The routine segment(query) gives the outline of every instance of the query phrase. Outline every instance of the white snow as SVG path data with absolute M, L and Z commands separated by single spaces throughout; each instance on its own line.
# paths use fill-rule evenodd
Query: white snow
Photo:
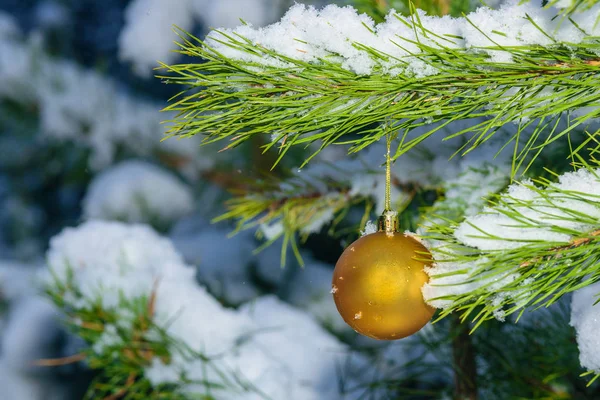
M 600 185 L 599 170 L 590 170 L 583 168 L 573 172 L 566 173 L 560 176 L 558 182 L 536 190 L 532 182 L 528 180 L 510 185 L 502 196 L 507 205 L 483 208 L 479 213 L 474 213 L 483 203 L 475 200 L 484 193 L 480 188 L 487 186 L 491 193 L 500 189 L 503 181 L 497 173 L 477 177 L 477 169 L 466 175 L 464 185 L 455 184 L 456 199 L 461 201 L 453 207 L 463 207 L 467 217 L 454 232 L 454 237 L 462 244 L 485 251 L 497 251 L 514 249 L 538 243 L 544 245 L 551 243 L 562 244 L 570 242 L 574 235 L 592 231 L 597 226 L 600 219 Z M 447 308 L 452 304 L 452 300 L 435 298 L 469 293 L 485 285 L 489 285 L 487 291 L 495 292 L 519 278 L 519 274 L 507 273 L 483 279 L 479 277 L 473 282 L 470 275 L 490 261 L 484 256 L 472 262 L 456 262 L 452 260 L 452 250 L 438 242 L 427 241 L 428 247 L 432 248 L 437 263 L 427 270 L 431 281 L 423 287 L 424 297 L 430 305 L 439 308 Z M 513 291 L 506 297 L 511 297 L 517 304 L 525 298 L 528 293 L 521 291 Z M 499 320 L 504 317 L 502 311 L 498 309 L 496 316 Z M 504 298 L 495 297 L 495 301 L 499 304 Z M 521 217 L 511 216 L 516 210 Z M 475 182 L 480 182 L 481 186 L 471 185 Z M 465 205 L 464 200 L 470 201 Z M 452 197 L 445 200 L 452 201 Z M 571 195 L 566 197 L 565 192 Z
M 67 228 L 60 234 L 52 238 L 47 256 L 48 265 L 59 279 L 67 279 L 69 269 L 74 273 L 74 285 L 85 299 L 95 299 L 101 292 L 102 306 L 110 310 L 118 306 L 120 293 L 131 299 L 150 293 L 155 279 L 160 277 L 161 281 L 172 279 L 182 280 L 187 278 L 193 280 L 194 270 L 184 265 L 183 261 L 169 240 L 160 237 L 146 225 L 134 225 L 128 226 L 121 223 L 92 220 L 77 228 Z
M 314 207 L 302 217 L 308 218 L 309 223 L 301 227 L 300 232 L 307 234 L 317 233 L 328 223 L 334 219 L 335 213 L 337 211 L 344 206 L 346 202 L 344 197 L 339 195 L 338 193 L 331 193 L 322 197 L 321 202 L 318 203 L 318 207 Z
M 262 223 L 259 228 L 264 237 L 268 241 L 273 240 L 281 236 L 284 232 L 284 228 L 283 224 L 280 220 L 276 220 L 269 223 Z
M 172 62 L 178 54 L 172 51 L 176 49 L 174 42 L 176 38 L 172 31 L 174 25 L 186 31 L 191 31 L 194 20 L 191 10 L 192 0 L 180 0 L 168 2 L 161 0 L 135 0 L 129 3 L 125 12 L 125 26 L 119 37 L 119 57 L 126 61 L 134 61 L 133 66 L 136 73 L 143 76 L 150 76 L 153 68 L 158 67 L 158 60 L 168 63 Z
M 30 296 L 36 293 L 36 286 L 38 278 L 38 274 L 41 269 L 39 265 L 32 265 L 6 260 L 0 260 L 0 301 L 14 301 L 20 298 Z
M 505 2 L 498 10 L 492 10 L 482 6 L 467 16 L 470 23 L 464 19 L 461 29 L 466 48 L 478 48 L 490 46 L 497 46 L 506 47 L 538 44 L 544 46 L 552 45 L 552 40 L 541 33 L 525 16 L 530 15 L 535 23 L 551 35 L 556 25 L 550 20 L 557 14 L 550 9 L 543 9 L 534 1 L 521 4 L 514 2 Z M 495 50 L 489 51 L 492 62 L 511 62 L 513 57 L 507 52 Z
M 0 357 L 0 385 L 2 392 L 3 399 L 34 400 L 63 400 L 71 395 L 68 386 L 57 382 L 56 380 L 39 378 L 40 376 L 23 374 L 15 370 L 12 366 Z
M 597 334 L 600 332 L 600 304 L 593 305 L 597 300 L 600 293 L 600 283 L 596 283 L 578 290 L 573 294 L 571 306 L 571 317 L 570 324 L 575 328 L 577 342 L 579 349 L 581 366 L 590 370 L 600 373 L 600 335 Z
M 16 370 L 24 373 L 31 372 L 36 368 L 32 366 L 33 361 L 42 358 L 48 358 L 54 355 L 48 353 L 51 349 L 53 342 L 61 330 L 60 311 L 47 299 L 36 296 L 30 296 L 18 301 L 12 309 L 9 316 L 9 323 L 2 336 L 1 347 L 2 360 Z
M 377 225 L 373 222 L 370 219 L 365 225 L 364 229 L 365 230 L 361 231 L 361 236 L 363 236 L 371 234 L 377 232 Z
M 325 392 L 330 399 L 337 398 L 337 367 L 349 354 L 345 345 L 323 330 L 313 318 L 272 297 L 261 298 L 244 306 L 238 311 L 224 308 L 194 281 L 194 269 L 185 264 L 169 240 L 159 236 L 146 226 L 130 225 L 114 222 L 90 221 L 77 228 L 67 229 L 52 240 L 48 256 L 49 264 L 59 278 L 66 279 L 68 270 L 73 271 L 73 285 L 87 301 L 70 303 L 75 308 L 97 301 L 108 309 L 124 312 L 118 298 L 131 299 L 150 294 L 156 282 L 154 323 L 166 328 L 172 338 L 182 341 L 193 350 L 215 358 L 208 364 L 198 359 L 189 360 L 173 346 L 171 364 L 154 361 L 148 369 L 148 376 L 154 384 L 169 382 L 181 384 L 178 371 L 184 371 L 188 379 L 199 381 L 223 379 L 215 369 L 238 375 L 240 379 L 254 385 L 271 398 L 286 398 L 294 400 L 320 399 Z M 218 391 L 218 397 L 224 399 L 256 399 L 258 395 L 250 393 Z M 203 390 L 202 384 L 190 384 L 183 387 L 184 392 L 198 392 Z M 114 340 L 99 344 L 98 350 L 102 350 Z
M 283 303 L 272 296 L 267 296 L 246 305 L 239 311 L 244 315 L 250 316 L 263 333 L 257 333 L 252 343 L 259 349 L 257 350 L 273 360 L 274 366 L 286 381 L 293 377 L 296 383 L 291 388 L 291 397 L 300 400 L 305 398 L 296 394 L 304 387 L 306 398 L 323 399 L 333 399 L 338 398 L 336 364 L 345 361 L 350 356 L 345 347 L 333 336 L 325 333 L 323 329 L 311 316 Z M 291 398 L 281 390 L 278 395 L 272 398 Z M 274 382 L 268 382 L 268 374 L 260 380 L 266 384 L 274 385 Z
M 192 212 L 194 207 L 193 194 L 191 188 L 169 172 L 158 166 L 150 163 L 136 160 L 128 160 L 115 165 L 95 176 L 90 184 L 82 205 L 84 218 L 91 219 L 119 220 L 136 223 L 150 223 L 154 222 L 162 226 L 170 225 L 178 219 Z
M 115 348 L 119 348 L 116 346 L 122 345 L 123 341 L 119 334 L 115 325 L 110 324 L 106 324 L 102 333 L 95 343 L 92 345 L 92 349 L 99 355 L 104 354 L 108 349 Z
M 181 369 L 176 367 L 171 364 L 165 364 L 160 358 L 154 357 L 151 362 L 151 365 L 145 369 L 144 373 L 146 378 L 154 385 L 158 385 L 176 382 L 184 371 Z
M 446 255 L 447 247 L 443 243 L 426 237 L 427 231 L 431 224 L 444 222 L 433 217 L 424 223 L 417 233 L 425 235 L 423 242 L 431 251 L 436 263 L 425 271 L 430 275 L 430 281 L 422 287 L 424 297 L 431 306 L 438 308 L 447 308 L 452 304 L 452 300 L 443 297 L 469 293 L 490 282 L 490 279 L 481 279 L 475 282 L 470 280 L 470 275 L 488 261 L 485 257 L 473 262 L 456 262 L 452 260 L 452 252 Z M 467 157 L 460 166 L 465 169 L 457 176 L 448 180 L 443 184 L 446 190 L 444 199 L 436 204 L 447 213 L 470 216 L 480 211 L 483 206 L 486 196 L 502 189 L 508 181 L 507 163 L 500 162 L 498 166 L 483 164 L 475 168 L 472 161 Z M 441 215 L 452 219 L 452 215 Z
M 61 351 L 74 349 L 72 338 L 65 335 L 62 324 L 60 311 L 46 299 L 39 295 L 38 275 L 42 270 L 40 265 L 29 265 L 3 259 L 0 263 L 0 302 L 7 307 L 7 313 L 0 313 L 0 398 L 27 400 L 60 400 L 71 396 L 72 387 L 67 383 L 56 379 L 57 370 L 32 365 L 34 361 L 45 358 L 54 358 L 63 356 Z M 62 339 L 67 339 L 67 342 L 61 345 Z
M 486 163 L 475 168 L 468 168 L 457 177 L 446 182 L 445 201 L 455 207 L 459 207 L 464 210 L 464 215 L 469 216 L 476 214 L 480 211 L 486 197 L 501 190 L 508 182 L 509 171 L 506 164 L 500 162 L 499 165 L 493 165 Z
M 237 34 L 284 56 L 306 62 L 318 62 L 324 58 L 337 57 L 342 67 L 361 75 L 367 75 L 380 71 L 394 75 L 401 72 L 419 77 L 436 74 L 438 70 L 412 55 L 422 52 L 413 42 L 418 41 L 430 46 L 472 50 L 487 53 L 494 62 L 511 62 L 513 57 L 507 52 L 487 47 L 534 45 L 548 46 L 554 44 L 548 36 L 559 42 L 579 43 L 586 37 L 573 23 L 552 18 L 557 14 L 554 10 L 543 8 L 536 2 L 521 3 L 515 0 L 505 1 L 496 11 L 482 6 L 464 18 L 432 17 L 419 10 L 418 15 L 423 28 L 412 29 L 412 18 L 398 15 L 391 11 L 383 23 L 377 25 L 365 14 L 360 15 L 350 6 L 342 7 L 330 5 L 318 10 L 313 7 L 297 4 L 292 7 L 279 22 L 260 29 L 247 26 L 211 32 L 207 38 L 207 43 L 222 54 L 231 58 L 269 66 L 285 67 L 287 62 L 273 57 L 250 55 L 216 40 L 228 41 L 220 32 L 233 36 Z M 600 25 L 594 25 L 593 21 L 600 10 L 600 5 L 595 5 L 592 9 L 573 15 L 573 21 L 592 36 L 600 34 Z M 386 59 L 372 57 L 365 50 L 359 49 L 356 45 L 365 45 L 391 57 Z M 530 16 L 536 24 L 544 30 L 545 34 L 526 19 L 526 15 Z M 434 42 L 432 35 L 422 30 L 433 32 L 439 36 Z
M 529 244 L 549 242 L 564 243 L 569 242 L 574 234 L 592 230 L 600 218 L 600 179 L 598 175 L 600 170 L 590 171 L 586 169 L 580 169 L 575 172 L 566 173 L 561 176 L 558 183 L 552 184 L 541 193 L 534 191 L 531 182 L 516 183 L 510 186 L 503 198 L 508 204 L 498 207 L 487 207 L 479 214 L 468 217 L 456 230 L 454 234 L 459 241 L 469 246 L 485 250 L 502 250 L 518 248 Z M 523 217 L 519 218 L 511 215 L 510 207 L 514 207 Z M 575 194 L 577 198 L 569 198 L 561 193 L 567 191 Z

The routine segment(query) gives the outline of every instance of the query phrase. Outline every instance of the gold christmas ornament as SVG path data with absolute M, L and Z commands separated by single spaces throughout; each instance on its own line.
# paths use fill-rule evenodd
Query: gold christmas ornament
M 426 304 L 422 295 L 421 288 L 428 280 L 428 276 L 424 271 L 424 267 L 431 264 L 431 256 L 425 247 L 414 238 L 398 232 L 381 231 L 363 236 L 354 242 L 345 250 L 336 264 L 332 281 L 332 293 L 338 310 L 345 322 L 361 334 L 380 340 L 393 340 L 403 338 L 416 333 L 430 320 L 434 313 L 434 309 Z
M 388 160 L 386 182 L 386 208 L 379 220 L 378 232 L 366 235 L 353 242 L 343 253 L 336 264 L 333 275 L 331 291 L 338 310 L 345 322 L 361 334 L 378 340 L 394 340 L 404 338 L 417 332 L 431 319 L 435 310 L 424 302 L 421 289 L 429 279 L 423 268 L 432 264 L 431 254 L 419 241 L 398 231 L 398 221 L 396 213 L 390 211 L 389 189 L 390 177 L 389 138 L 388 140 Z

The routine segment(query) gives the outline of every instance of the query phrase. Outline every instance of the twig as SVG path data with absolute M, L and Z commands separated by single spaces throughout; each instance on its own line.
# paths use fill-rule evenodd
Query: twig
M 550 251 L 559 253 L 561 250 L 570 249 L 574 248 L 579 247 L 592 241 L 593 237 L 600 236 L 600 230 L 595 230 L 588 235 L 591 237 L 578 238 L 574 239 L 569 243 L 565 245 L 552 248 Z M 538 257 L 531 260 L 526 261 L 520 264 L 520 268 L 524 268 L 529 266 L 535 263 L 540 261 L 543 257 Z M 553 257 L 557 257 L 560 255 L 558 254 Z
M 105 400 L 117 400 L 123 397 L 124 397 L 128 390 L 135 382 L 136 375 L 133 371 L 128 377 L 125 386 L 116 393 L 108 396 L 103 399 Z
M 32 365 L 37 366 L 50 367 L 67 365 L 82 361 L 86 358 L 86 353 L 79 353 L 74 355 L 62 358 L 50 359 L 40 359 L 33 361 Z

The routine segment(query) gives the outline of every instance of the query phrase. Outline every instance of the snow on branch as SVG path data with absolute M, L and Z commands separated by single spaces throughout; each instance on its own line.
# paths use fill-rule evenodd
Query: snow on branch
M 586 42 L 586 36 L 596 36 L 600 31 L 596 21 L 600 7 L 575 16 L 572 23 L 568 24 L 553 20 L 556 14 L 553 10 L 545 9 L 534 3 L 519 4 L 515 1 L 508 1 L 498 11 L 482 7 L 462 18 L 428 16 L 422 10 L 411 16 L 401 16 L 393 12 L 388 15 L 385 22 L 376 25 L 367 14 L 359 14 L 351 7 L 328 6 L 320 10 L 302 5 L 293 6 L 280 22 L 264 28 L 255 28 L 247 24 L 234 29 L 223 29 L 214 31 L 207 36 L 206 44 L 216 52 L 232 60 L 250 61 L 267 66 L 294 67 L 294 65 L 276 57 L 261 58 L 229 44 L 228 37 L 245 39 L 252 43 L 293 60 L 310 63 L 320 63 L 326 58 L 337 57 L 333 62 L 358 75 L 384 74 L 394 76 L 401 75 L 414 75 L 422 77 L 441 73 L 439 69 L 419 57 L 437 49 L 470 50 L 483 52 L 494 62 L 515 62 L 513 48 L 536 45 L 546 47 L 562 43 L 578 44 Z
M 600 284 L 596 283 L 576 291 L 572 298 L 570 324 L 576 329 L 576 338 L 580 354 L 580 362 L 583 367 L 590 371 L 585 375 L 594 375 L 588 385 L 600 377 L 600 354 L 597 352 L 600 345 L 600 339 L 598 332 L 600 329 L 600 305 L 597 304 L 600 291 Z
M 354 370 L 366 366 L 364 357 L 349 352 L 347 347 L 326 331 L 311 317 L 271 296 L 259 298 L 237 310 L 225 308 L 194 281 L 195 269 L 185 263 L 170 241 L 143 225 L 127 225 L 115 222 L 90 221 L 76 228 L 68 228 L 52 239 L 48 257 L 50 271 L 47 289 L 53 300 L 66 314 L 69 327 L 89 344 L 82 354 L 89 366 L 100 369 L 87 395 L 91 398 L 104 398 L 117 393 L 135 393 L 145 398 L 176 398 L 203 397 L 227 400 L 286 398 L 301 400 L 318 397 L 339 398 L 338 383 L 343 376 L 352 388 L 363 382 Z
M 598 4 L 598 0 L 551 0 L 547 2 L 546 7 L 555 7 L 559 8 L 563 16 L 569 17 L 575 13 L 579 13 L 584 12 L 589 9 Z
M 598 265 L 600 261 L 600 169 L 584 168 L 561 175 L 556 183 L 541 179 L 537 186 L 529 180 L 513 184 L 502 195 L 494 196 L 480 213 L 469 216 L 456 226 L 450 226 L 446 223 L 431 223 L 424 237 L 431 242 L 436 265 L 428 270 L 431 280 L 423 289 L 424 295 L 431 305 L 443 309 L 442 316 L 454 311 L 461 311 L 464 319 L 470 318 L 477 322 L 475 327 L 491 317 L 504 320 L 505 316 L 522 311 L 527 307 L 539 307 L 551 305 L 563 295 L 600 280 Z
M 420 136 L 405 141 L 395 154 L 396 158 L 453 121 L 468 120 L 467 127 L 449 136 L 454 137 L 470 132 L 476 133 L 463 150 L 467 151 L 479 145 L 509 122 L 516 123 L 511 141 L 518 141 L 527 129 L 544 139 L 530 150 L 534 152 L 568 134 L 587 130 L 595 134 L 599 115 L 600 24 L 596 24 L 600 4 L 559 23 L 556 13 L 530 3 L 520 5 L 510 0 L 498 10 L 481 8 L 463 18 L 431 17 L 419 12 L 407 17 L 390 13 L 384 22 L 377 25 L 366 15 L 360 15 L 350 7 L 328 6 L 321 10 L 300 5 L 293 6 L 280 22 L 258 30 L 247 24 L 233 30 L 215 30 L 203 41 L 182 33 L 181 52 L 199 59 L 197 64 L 163 65 L 167 72 L 165 82 L 203 89 L 197 92 L 186 90 L 166 108 L 179 113 L 169 134 L 188 136 L 204 134 L 208 143 L 228 139 L 227 148 L 233 147 L 255 135 L 272 133 L 271 147 L 280 147 L 283 155 L 291 146 L 317 142 L 320 150 L 335 142 L 351 144 L 351 151 L 359 151 L 382 138 L 384 133 L 378 125 L 389 119 L 395 121 L 395 128 L 406 131 L 422 126 L 429 127 Z M 521 159 L 528 155 L 527 151 L 517 156 Z

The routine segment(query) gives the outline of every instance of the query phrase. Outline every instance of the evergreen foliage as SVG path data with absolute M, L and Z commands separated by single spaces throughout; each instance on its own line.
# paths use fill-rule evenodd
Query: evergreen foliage
M 184 64 L 162 64 L 159 78 L 181 90 L 167 105 L 168 144 L 176 139 L 220 145 L 224 151 L 259 145 L 263 155 L 257 170 L 272 169 L 276 174 L 253 181 L 247 177 L 236 180 L 226 210 L 215 222 L 233 220 L 239 231 L 256 229 L 261 251 L 276 243 L 282 244 L 281 262 L 290 272 L 290 250 L 302 264 L 302 248 L 311 237 L 329 235 L 343 244 L 354 239 L 383 206 L 382 142 L 391 137 L 396 168 L 391 177 L 393 208 L 401 213 L 401 228 L 417 232 L 437 260 L 423 295 L 439 311 L 433 324 L 385 353 L 327 325 L 337 338 L 361 351 L 361 364 L 339 363 L 338 391 L 351 399 L 514 398 L 540 399 L 599 398 L 598 372 L 578 360 L 578 338 L 568 306 L 572 293 L 600 281 L 600 172 L 596 159 L 600 146 L 600 38 L 577 23 L 581 11 L 600 14 L 594 0 L 551 0 L 538 15 L 523 15 L 519 30 L 525 26 L 536 39 L 506 46 L 513 32 L 490 31 L 472 21 L 473 2 L 437 0 L 357 0 L 347 2 L 379 23 L 396 23 L 412 35 L 396 37 L 392 45 L 403 55 L 391 54 L 379 48 L 379 28 L 366 19 L 359 20 L 369 43 L 353 42 L 338 51 L 298 41 L 299 51 L 291 54 L 244 36 L 256 34 L 252 27 L 214 31 L 204 40 L 176 28 L 181 53 L 187 57 Z M 95 298 L 81 289 L 91 282 L 77 281 L 74 269 L 52 277 L 46 292 L 63 312 L 69 329 L 89 346 L 66 360 L 40 360 L 40 366 L 82 361 L 96 372 L 86 398 L 127 399 L 266 399 L 270 398 L 243 377 L 254 371 L 228 369 L 222 359 L 259 344 L 260 324 L 252 325 L 257 333 L 237 338 L 234 346 L 221 354 L 199 351 L 170 334 L 171 322 L 156 317 L 156 287 L 133 297 L 125 295 L 125 283 L 148 276 L 153 264 L 145 261 L 131 268 L 148 267 L 148 271 L 112 281 L 107 270 L 107 287 L 120 295 L 110 308 L 100 289 Z M 251 306 L 238 310 L 226 308 L 189 282 L 185 293 L 215 313 L 248 322 Z M 0 114 L 11 114 L 10 123 L 20 123 L 15 110 L 33 119 L 27 100 L 0 102 Z M 159 148 L 138 149 L 134 139 L 115 143 L 115 159 L 124 152 L 164 156 Z M 345 159 L 334 164 L 326 159 L 333 146 L 349 151 Z M 471 43 L 453 33 L 457 25 L 480 38 Z M 422 173 L 425 163 L 432 168 L 448 168 L 454 176 Z M 90 150 L 83 144 L 77 164 L 86 165 Z M 159 246 L 158 241 L 132 251 L 144 255 Z M 172 221 L 147 220 L 165 232 Z M 431 143 L 452 143 L 447 154 Z M 174 154 L 186 159 L 192 153 L 178 147 Z M 193 173 L 211 174 L 192 162 Z M 191 378 L 185 368 L 193 364 L 197 378 Z M 570 36 L 560 35 L 561 26 L 570 26 Z M 177 297 L 177 284 L 164 297 Z M 303 46 L 322 52 L 307 56 Z M 177 254 L 165 265 L 179 264 Z M 452 21 L 450 30 L 438 21 Z M 101 271 L 89 275 L 101 280 Z M 288 171 L 296 161 L 300 169 Z M 79 272 L 85 276 L 85 259 Z M 278 340 L 294 340 L 283 334 Z
M 331 145 L 349 145 L 349 154 L 362 153 L 383 140 L 390 122 L 396 134 L 394 160 L 416 151 L 426 139 L 441 140 L 464 139 L 454 156 L 462 157 L 492 140 L 500 140 L 512 155 L 506 179 L 495 182 L 494 189 L 478 197 L 473 215 L 486 205 L 482 215 L 496 213 L 505 219 L 493 233 L 473 225 L 466 210 L 474 204 L 460 204 L 460 196 L 446 197 L 456 183 L 434 185 L 438 200 L 432 207 L 414 194 L 401 207 L 422 218 L 421 236 L 432 245 L 440 271 L 432 273 L 431 287 L 467 285 L 468 290 L 456 289 L 453 295 L 429 296 L 430 301 L 445 300 L 438 319 L 457 314 L 487 335 L 508 329 L 483 323 L 494 318 L 503 320 L 515 312 L 522 317 L 528 308 L 550 307 L 569 293 L 598 281 L 598 225 L 596 185 L 600 182 L 596 174 L 594 155 L 600 148 L 598 142 L 600 107 L 600 40 L 574 22 L 573 14 L 585 10 L 599 11 L 595 2 L 551 2 L 544 7 L 562 6 L 551 21 L 561 21 L 555 31 L 545 31 L 534 16 L 523 16 L 544 41 L 505 46 L 497 39 L 508 35 L 500 31 L 491 35 L 464 16 L 462 20 L 488 39 L 488 45 L 457 46 L 456 41 L 464 39 L 432 30 L 411 2 L 358 1 L 355 5 L 381 22 L 393 6 L 409 17 L 391 14 L 415 33 L 413 39 L 398 36 L 396 45 L 409 55 L 397 58 L 375 47 L 358 42 L 351 43 L 355 50 L 369 55 L 371 68 L 365 72 L 347 67 L 348 55 L 328 50 L 310 59 L 287 54 L 275 45 L 263 45 L 237 31 L 215 31 L 204 41 L 179 30 L 181 53 L 202 62 L 163 66 L 165 82 L 186 87 L 166 109 L 178 113 L 168 135 L 187 137 L 201 134 L 206 143 L 225 142 L 224 151 L 257 136 L 271 135 L 263 151 L 277 153 L 276 165 L 294 145 L 317 149 L 301 164 L 310 170 L 313 157 Z M 295 176 L 270 187 L 238 193 L 221 219 L 237 219 L 239 230 L 279 222 L 284 241 L 297 252 L 296 236 L 322 212 L 322 204 L 331 215 L 330 233 L 352 204 L 368 200 L 362 193 L 351 191 L 342 177 L 331 186 L 333 194 L 310 190 L 310 184 Z M 559 368 L 555 372 L 538 370 L 535 378 L 514 383 L 529 386 L 531 398 L 561 398 L 573 390 L 548 384 L 555 377 L 569 375 Z M 568 170 L 588 171 L 593 183 L 579 190 L 554 184 Z M 457 238 L 457 229 L 467 224 L 480 233 L 469 237 L 502 242 L 498 247 L 482 248 Z M 454 6 L 435 1 L 422 6 L 432 14 L 461 14 L 468 7 L 459 1 Z M 501 226 L 539 232 L 538 238 L 503 238 Z M 531 199 L 518 198 L 502 191 L 517 178 L 530 193 Z M 573 24 L 581 36 L 579 41 L 560 40 L 560 24 Z M 539 348 L 540 363 L 557 364 L 560 357 Z M 506 398 L 507 393 L 526 393 L 520 385 L 488 398 Z M 526 337 L 528 328 L 516 327 L 509 336 Z M 528 374 L 514 365 L 503 364 L 502 368 L 516 367 L 518 377 Z M 549 330 L 557 330 L 550 315 L 546 315 Z M 487 342 L 475 335 L 478 351 Z M 571 332 L 566 319 L 560 329 Z M 544 232 L 561 235 L 561 239 L 553 239 Z M 412 186 L 422 195 L 427 188 Z M 390 73 L 390 63 L 401 72 Z M 452 263 L 454 272 L 442 267 Z M 415 62 L 425 73 L 416 72 Z M 362 24 L 374 34 L 375 28 Z

